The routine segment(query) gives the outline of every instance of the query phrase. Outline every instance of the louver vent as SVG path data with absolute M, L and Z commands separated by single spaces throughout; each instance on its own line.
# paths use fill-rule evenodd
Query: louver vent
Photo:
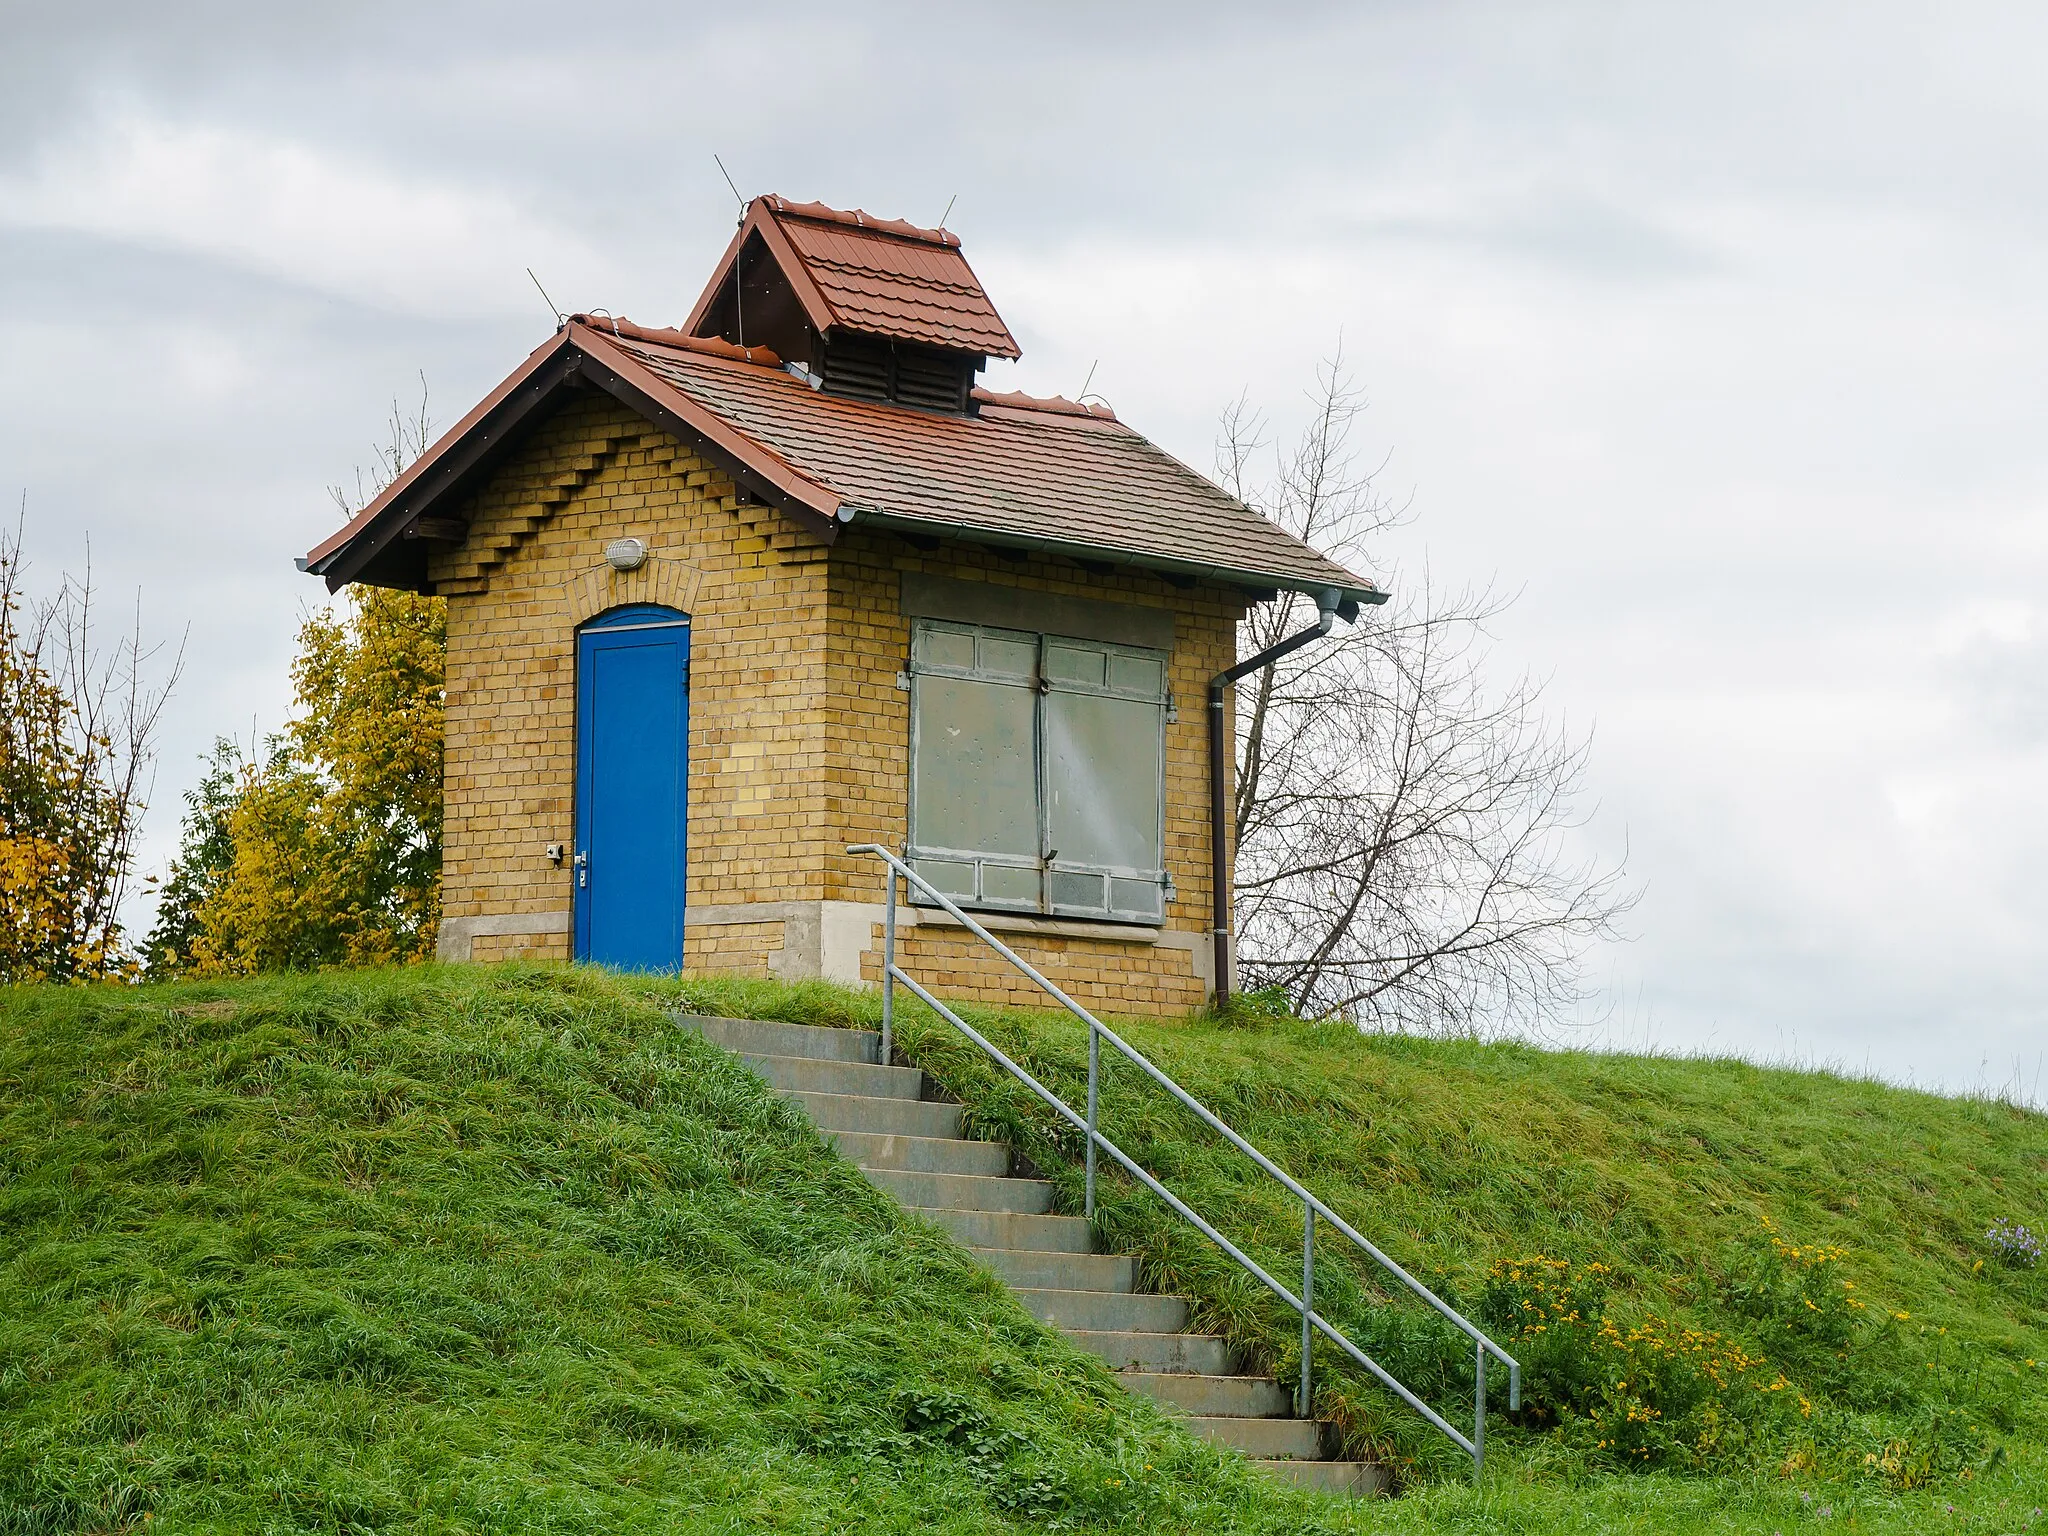
M 896 357 L 895 399 L 904 404 L 955 413 L 965 410 L 971 368 L 960 360 L 943 354 L 899 351 Z
M 886 401 L 890 398 L 891 357 L 887 344 L 855 339 L 836 339 L 825 348 L 822 388 L 832 393 L 865 400 Z
M 968 412 L 976 360 L 970 356 L 892 344 L 877 339 L 840 333 L 831 338 L 823 348 L 822 379 L 826 392 L 858 399 L 895 403 L 954 414 Z

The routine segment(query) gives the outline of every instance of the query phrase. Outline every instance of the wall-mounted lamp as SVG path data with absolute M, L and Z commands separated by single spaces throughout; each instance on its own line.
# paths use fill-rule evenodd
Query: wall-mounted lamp
M 624 538 L 611 541 L 604 547 L 604 556 L 608 564 L 615 570 L 623 572 L 637 569 L 647 561 L 649 551 L 645 542 L 638 538 Z

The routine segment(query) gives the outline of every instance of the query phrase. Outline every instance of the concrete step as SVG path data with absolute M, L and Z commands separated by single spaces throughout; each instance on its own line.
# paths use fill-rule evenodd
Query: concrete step
M 1199 1437 L 1255 1459 L 1321 1459 L 1323 1430 L 1318 1421 L 1275 1417 L 1189 1416 L 1178 1421 Z
M 1328 1492 L 1361 1496 L 1387 1492 L 1391 1479 L 1377 1464 L 1320 1460 L 1323 1425 L 1289 1418 L 1290 1395 L 1271 1379 L 1229 1375 L 1229 1348 L 1221 1338 L 1183 1333 L 1189 1309 L 1179 1297 L 1134 1294 L 1137 1262 L 1129 1256 L 1094 1254 L 1088 1222 L 1050 1215 L 1050 1183 L 1006 1176 L 1011 1157 L 1007 1146 L 959 1139 L 960 1106 L 923 1101 L 924 1077 L 917 1069 L 878 1065 L 879 1037 L 872 1032 L 698 1015 L 676 1015 L 677 1023 L 742 1056 L 760 1076 L 801 1107 L 878 1186 L 961 1241 L 1012 1287 L 1028 1310 L 1116 1368 L 1123 1385 L 1180 1412 L 1189 1431 L 1248 1457 L 1277 1477 Z
M 1084 1255 L 1092 1250 L 1092 1235 L 1088 1221 L 1076 1217 L 936 1208 L 916 1208 L 914 1213 L 932 1221 L 964 1245 L 979 1248 L 1031 1249 Z
M 1124 1371 L 1117 1378 L 1129 1390 L 1152 1398 L 1167 1408 L 1197 1417 L 1284 1417 L 1292 1412 L 1292 1395 L 1270 1379 L 1235 1375 L 1201 1375 Z
M 1050 1252 L 1038 1250 L 972 1247 L 973 1255 L 1012 1288 L 1124 1293 L 1134 1292 L 1137 1276 L 1137 1261 L 1130 1256 Z
M 1313 1488 L 1334 1494 L 1367 1497 L 1386 1493 L 1390 1490 L 1391 1478 L 1387 1469 L 1378 1463 L 1350 1461 L 1278 1460 L 1258 1460 L 1254 1464 L 1276 1476 L 1301 1486 Z
M 1227 1341 L 1219 1337 L 1203 1335 L 1074 1329 L 1062 1330 L 1071 1341 L 1103 1359 L 1114 1370 L 1221 1377 L 1230 1374 L 1234 1362 Z
M 676 1022 L 734 1053 L 875 1064 L 879 1053 L 879 1034 L 870 1031 L 799 1025 L 783 1022 L 683 1014 L 675 1015 Z
M 961 1106 L 934 1102 L 795 1091 L 783 1095 L 803 1107 L 815 1125 L 823 1131 L 850 1131 L 931 1138 L 950 1138 L 957 1134 L 961 1113 Z
M 917 1101 L 923 1098 L 924 1075 L 920 1069 L 852 1062 L 742 1053 L 741 1059 L 772 1086 L 781 1090 L 868 1097 L 886 1097 Z
M 1051 1210 L 1053 1185 L 1046 1181 L 1005 1177 L 992 1177 L 933 1172 L 866 1169 L 870 1180 L 907 1206 L 920 1208 L 1040 1214 Z
M 828 1134 L 843 1154 L 866 1171 L 895 1170 L 998 1177 L 1008 1174 L 1011 1159 L 1008 1147 L 1001 1143 L 942 1137 L 920 1137 L 837 1130 Z
M 1181 1297 L 1163 1295 L 1110 1293 L 1105 1291 L 1012 1287 L 1019 1300 L 1039 1320 L 1060 1328 L 1128 1332 L 1178 1333 L 1187 1327 L 1188 1305 Z

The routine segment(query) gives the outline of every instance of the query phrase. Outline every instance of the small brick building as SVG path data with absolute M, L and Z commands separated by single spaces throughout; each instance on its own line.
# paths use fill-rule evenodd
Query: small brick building
M 572 957 L 643 968 L 874 980 L 883 870 L 848 844 L 890 845 L 1078 997 L 1117 1012 L 1174 1012 L 1198 1005 L 1212 988 L 1210 814 L 1204 699 L 1211 677 L 1235 661 L 1235 627 L 1250 605 L 1288 589 L 1356 603 L 1380 595 L 1152 445 L 1102 406 L 988 393 L 973 382 L 987 359 L 1019 352 L 950 233 L 759 197 L 683 327 L 659 330 L 577 314 L 363 512 L 301 562 L 334 589 L 356 581 L 444 595 L 449 600 L 443 958 Z M 1026 1001 L 1011 972 L 930 906 L 902 914 L 905 966 L 954 995 Z

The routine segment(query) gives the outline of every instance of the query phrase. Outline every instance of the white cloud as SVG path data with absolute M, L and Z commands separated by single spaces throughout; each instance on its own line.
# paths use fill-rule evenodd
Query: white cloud
M 323 145 L 237 128 L 173 122 L 137 110 L 105 114 L 64 138 L 44 143 L 25 166 L 0 177 L 0 225 L 80 234 L 151 250 L 193 255 L 400 314 L 472 317 L 535 309 L 526 266 L 582 282 L 602 280 L 604 262 L 574 233 L 488 187 L 440 181 L 352 157 Z

